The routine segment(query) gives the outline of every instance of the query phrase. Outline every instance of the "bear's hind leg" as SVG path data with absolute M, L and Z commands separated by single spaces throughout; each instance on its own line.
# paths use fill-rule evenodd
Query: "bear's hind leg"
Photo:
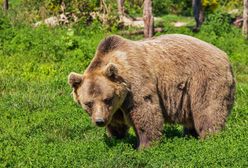
M 224 115 L 218 116 L 218 114 L 221 112 L 217 112 L 214 114 L 211 113 L 214 112 L 209 109 L 206 109 L 206 111 L 201 111 L 202 113 L 202 115 L 196 116 L 194 118 L 194 122 L 196 131 L 200 137 L 201 138 L 203 139 L 204 138 L 210 134 L 212 134 L 218 132 L 224 127 L 225 123 L 225 119 Z M 222 113 L 224 114 L 224 112 Z
M 234 84 L 232 80 L 227 80 L 225 75 L 213 74 L 209 74 L 205 72 L 199 72 L 192 78 L 189 92 L 191 96 L 191 108 L 194 126 L 200 138 L 204 138 L 210 134 L 216 133 L 221 130 L 224 126 L 232 104 L 233 104 L 233 93 L 232 89 Z
M 213 122 L 205 115 L 204 115 L 200 116 L 200 117 L 196 119 L 195 123 L 196 131 L 200 138 L 203 139 L 208 135 L 211 133 L 215 132 L 217 131 L 215 127 Z
M 192 113 L 194 124 L 194 126 L 200 138 L 205 138 L 207 135 L 212 134 L 218 132 L 224 127 L 227 117 L 229 113 L 228 106 L 228 102 L 224 95 L 223 94 L 224 91 L 220 91 L 222 92 L 218 94 L 209 92 L 208 96 L 206 93 L 204 102 L 201 102 L 201 104 L 195 104 L 194 108 L 192 109 Z

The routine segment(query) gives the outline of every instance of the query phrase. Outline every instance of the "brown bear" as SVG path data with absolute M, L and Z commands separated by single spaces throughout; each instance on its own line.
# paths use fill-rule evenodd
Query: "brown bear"
M 231 66 L 225 53 L 219 49 L 212 45 L 195 38 L 189 36 L 176 34 L 171 34 L 140 41 L 132 41 L 115 35 L 105 38 L 99 45 L 93 59 L 83 75 L 75 73 L 69 74 L 69 84 L 72 85 L 74 98 L 91 117 L 93 122 L 98 126 L 105 126 L 109 136 L 113 137 L 122 138 L 126 135 L 130 127 L 134 128 L 139 144 L 139 148 L 149 146 L 150 142 L 157 140 L 161 137 L 164 123 L 178 123 L 183 125 L 185 133 L 197 136 L 203 138 L 210 133 L 216 133 L 224 127 L 227 117 L 230 113 L 234 100 L 235 86 L 235 82 Z

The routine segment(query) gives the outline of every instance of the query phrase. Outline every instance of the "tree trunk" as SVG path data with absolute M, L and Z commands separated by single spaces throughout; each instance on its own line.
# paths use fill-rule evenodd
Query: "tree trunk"
M 124 11 L 124 4 L 125 0 L 117 0 L 118 8 L 118 12 L 120 20 L 122 21 L 125 14 Z
M 244 36 L 247 38 L 248 38 L 248 0 L 244 0 L 244 5 L 243 20 L 243 30 L 242 28 Z
M 109 12 L 108 13 L 108 8 L 106 4 L 105 0 L 100 0 L 100 11 L 104 14 L 108 14 Z
M 66 6 L 64 0 L 61 0 L 60 3 L 61 11 L 64 15 L 65 13 Z
M 194 29 L 192 30 L 195 31 L 199 31 L 200 27 L 202 24 L 204 20 L 204 12 L 202 4 L 202 0 L 194 0 L 192 1 L 193 7 L 193 12 L 196 23 L 196 25 Z
M 154 20 L 152 12 L 152 0 L 144 0 L 143 18 L 144 22 L 144 36 L 145 38 L 149 38 L 153 36 L 154 28 Z
M 8 0 L 4 0 L 3 3 L 3 10 L 6 11 L 9 9 L 9 1 Z

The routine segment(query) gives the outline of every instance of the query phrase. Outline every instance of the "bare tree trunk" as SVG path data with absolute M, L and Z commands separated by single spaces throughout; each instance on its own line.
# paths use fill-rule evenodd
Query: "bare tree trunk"
M 144 22 L 144 37 L 147 38 L 152 37 L 154 32 L 154 20 L 152 12 L 152 0 L 144 0 L 143 18 Z
M 100 9 L 103 14 L 108 14 L 109 12 L 108 13 L 108 8 L 106 4 L 105 0 L 100 0 Z
M 9 1 L 8 0 L 4 0 L 3 3 L 3 10 L 6 11 L 9 9 Z
M 118 8 L 118 12 L 120 20 L 122 21 L 125 14 L 124 11 L 124 4 L 125 0 L 117 0 Z
M 66 6 L 64 0 L 61 0 L 60 3 L 61 11 L 64 15 L 65 13 Z
M 247 38 L 248 38 L 248 0 L 244 0 L 244 4 L 243 19 L 243 28 L 242 28 L 244 36 Z
M 101 11 L 100 19 L 104 25 L 107 25 L 108 23 L 108 17 L 109 13 L 107 4 L 106 4 L 105 0 L 100 0 L 100 13 Z
M 199 31 L 200 27 L 202 24 L 204 20 L 204 12 L 202 4 L 202 0 L 193 0 L 192 2 L 193 8 L 193 12 L 196 23 L 196 25 L 194 29 L 192 30 L 195 31 Z

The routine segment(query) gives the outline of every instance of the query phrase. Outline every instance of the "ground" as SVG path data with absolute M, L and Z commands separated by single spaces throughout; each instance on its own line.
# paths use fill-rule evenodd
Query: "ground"
M 199 33 L 193 34 L 189 28 L 194 23 L 192 19 L 170 16 L 165 16 L 163 25 L 167 33 L 182 33 L 192 35 L 215 45 L 227 52 L 233 65 L 237 82 L 236 102 L 232 113 L 227 122 L 226 128 L 220 133 L 203 140 L 182 136 L 182 127 L 178 125 L 174 126 L 166 125 L 164 129 L 164 135 L 161 142 L 154 144 L 151 148 L 141 151 L 134 150 L 135 139 L 133 130 L 129 132 L 130 136 L 123 140 L 113 140 L 106 138 L 104 128 L 94 127 L 86 113 L 73 102 L 71 95 L 71 90 L 67 83 L 67 77 L 70 71 L 82 72 L 87 66 L 93 56 L 98 43 L 107 34 L 97 29 L 98 25 L 93 28 L 89 28 L 79 31 L 75 29 L 58 28 L 54 29 L 43 27 L 37 29 L 17 28 L 15 33 L 5 32 L 11 35 L 0 48 L 0 167 L 129 167 L 202 167 L 206 166 L 217 167 L 248 167 L 248 161 L 248 85 L 248 43 L 241 37 L 240 30 L 233 28 L 223 33 L 213 29 L 219 26 L 214 23 L 204 25 Z M 176 28 L 168 25 L 168 21 L 189 21 L 189 27 Z M 139 36 L 126 37 L 136 39 L 142 38 Z M 220 25 L 219 30 L 226 25 Z M 15 31 L 9 28 L 10 32 Z

